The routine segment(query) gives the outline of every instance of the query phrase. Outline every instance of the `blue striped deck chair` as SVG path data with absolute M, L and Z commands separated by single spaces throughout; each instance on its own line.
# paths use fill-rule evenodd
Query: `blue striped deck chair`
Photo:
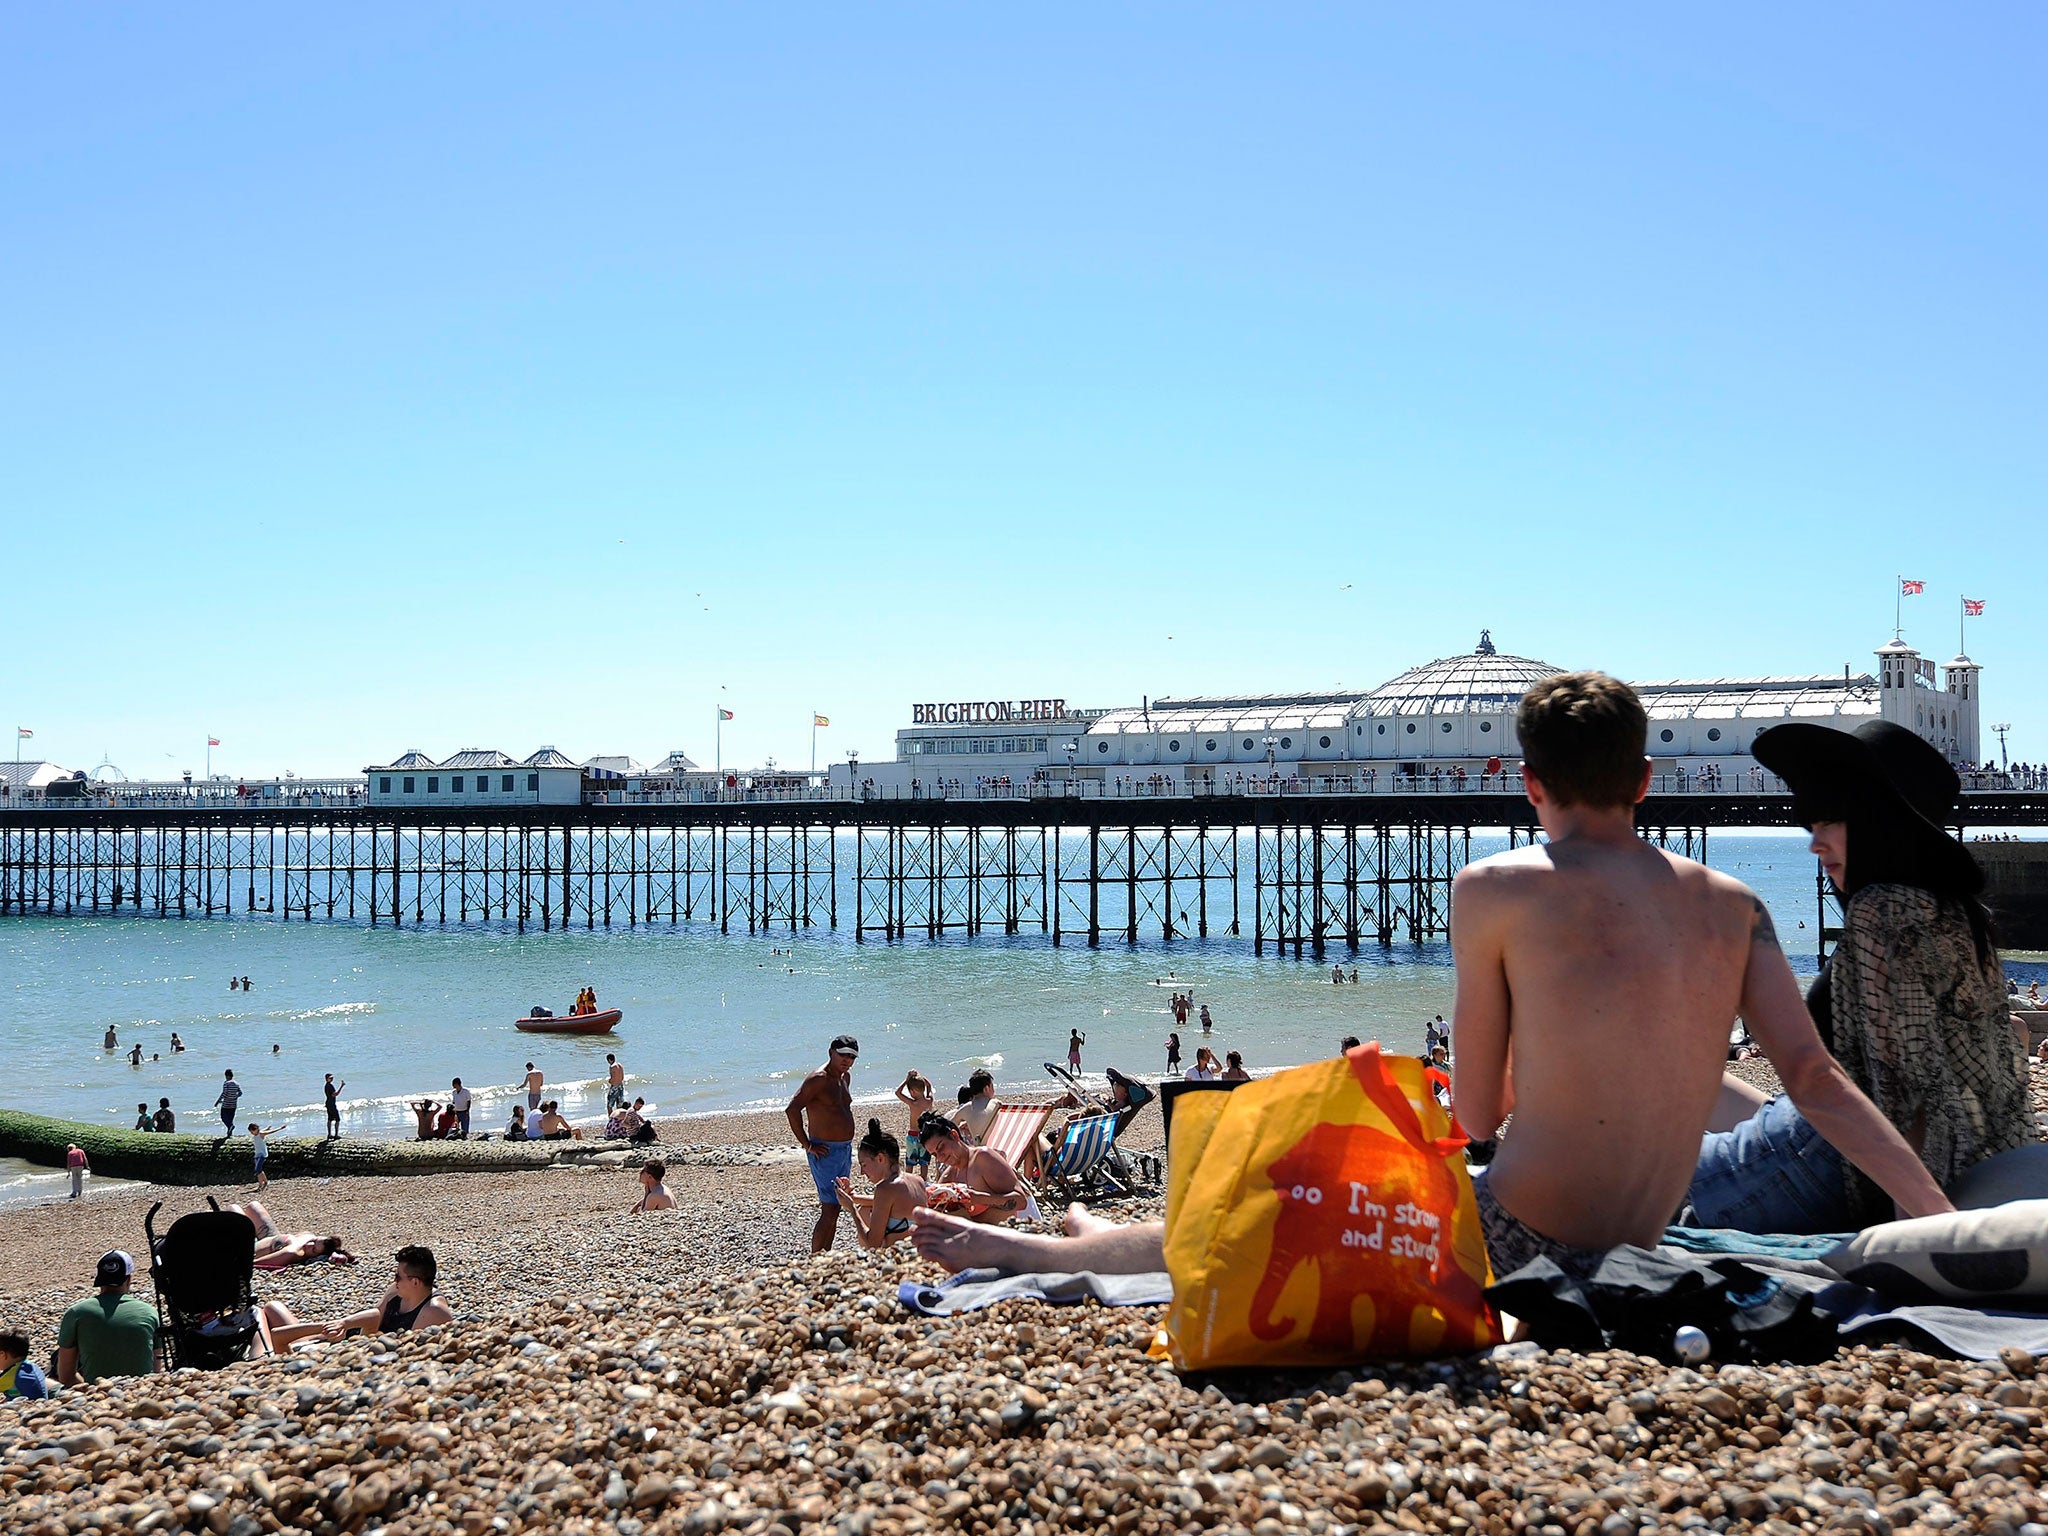
M 1116 1178 L 1111 1166 L 1117 1128 L 1115 1115 L 1101 1114 L 1078 1118 L 1069 1122 L 1046 1168 L 1045 1183 L 1065 1200 L 1092 1194 L 1128 1195 L 1129 1189 Z

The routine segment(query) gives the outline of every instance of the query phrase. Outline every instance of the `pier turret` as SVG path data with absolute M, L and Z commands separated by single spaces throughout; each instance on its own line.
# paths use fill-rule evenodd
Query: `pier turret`
M 1957 761 L 1974 765 L 1982 761 L 1979 719 L 1981 667 L 1964 654 L 1959 654 L 1945 665 L 1945 699 L 1954 741 L 1954 756 Z
M 1881 719 L 1927 735 L 1924 706 L 1917 721 L 1915 694 L 1918 686 L 1919 652 L 1901 639 L 1896 639 L 1876 649 Z

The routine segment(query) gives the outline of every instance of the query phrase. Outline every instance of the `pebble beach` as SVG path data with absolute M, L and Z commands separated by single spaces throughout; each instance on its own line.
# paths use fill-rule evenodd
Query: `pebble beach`
M 809 1182 L 777 1115 L 664 1122 L 676 1212 L 627 1216 L 638 1184 L 620 1167 L 416 1178 L 275 1181 L 265 1200 L 282 1222 L 343 1233 L 364 1262 L 259 1276 L 259 1293 L 320 1317 L 374 1304 L 399 1243 L 433 1245 L 457 1325 L 434 1332 L 321 1344 L 226 1371 L 116 1381 L 0 1412 L 0 1493 L 13 1531 L 408 1532 L 710 1532 L 1037 1536 L 1048 1531 L 1467 1532 L 1608 1536 L 1644 1530 L 1963 1530 L 2037 1536 L 2048 1527 L 2048 1368 L 2021 1354 L 1984 1365 L 1861 1346 L 1819 1366 L 1675 1368 L 1634 1354 L 1547 1352 L 1522 1343 L 1458 1361 L 1184 1378 L 1147 1356 L 1158 1312 L 1018 1303 L 946 1320 L 911 1315 L 894 1298 L 900 1280 L 936 1278 L 907 1248 L 808 1256 Z M 206 1191 L 141 1189 L 11 1214 L 0 1288 L 45 1355 L 61 1308 L 88 1291 L 92 1262 L 110 1244 L 141 1248 L 141 1212 L 162 1197 L 168 1214 L 202 1205 Z M 1109 1210 L 1121 1220 L 1159 1214 L 1160 1197 L 1146 1192 Z

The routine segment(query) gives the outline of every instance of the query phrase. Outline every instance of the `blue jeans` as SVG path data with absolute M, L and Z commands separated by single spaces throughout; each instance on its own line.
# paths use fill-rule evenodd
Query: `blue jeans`
M 1690 1226 L 1730 1228 L 1746 1232 L 1808 1235 L 1853 1231 L 1861 1227 L 1850 1199 L 1847 1160 L 1799 1114 L 1789 1098 L 1780 1094 L 1734 1130 L 1706 1134 L 1688 1198 L 1691 1208 Z

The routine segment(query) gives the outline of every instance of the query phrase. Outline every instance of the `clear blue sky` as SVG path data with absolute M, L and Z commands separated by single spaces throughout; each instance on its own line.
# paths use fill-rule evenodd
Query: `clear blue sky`
M 884 757 L 915 700 L 1050 696 L 1107 706 L 1175 692 L 1365 686 L 1492 631 L 1503 649 L 1644 678 L 1862 669 L 1891 630 L 1895 575 L 1925 578 L 1906 636 L 1946 660 L 1961 592 L 1989 602 L 1969 641 L 2016 757 L 2048 758 L 2043 129 L 2048 28 L 2036 6 L 1715 7 L 1710 14 L 1467 6 L 1449 21 L 1387 6 L 1028 8 L 359 7 L 331 14 L 214 6 L 13 10 L 0 58 L 0 541 L 13 617 L 0 711 L 37 731 L 30 754 L 151 775 L 199 765 L 208 730 L 228 772 L 350 770 L 409 748 L 712 753 L 712 711 L 727 702 L 726 761 L 805 760 L 814 708 L 834 718 L 821 752 Z

